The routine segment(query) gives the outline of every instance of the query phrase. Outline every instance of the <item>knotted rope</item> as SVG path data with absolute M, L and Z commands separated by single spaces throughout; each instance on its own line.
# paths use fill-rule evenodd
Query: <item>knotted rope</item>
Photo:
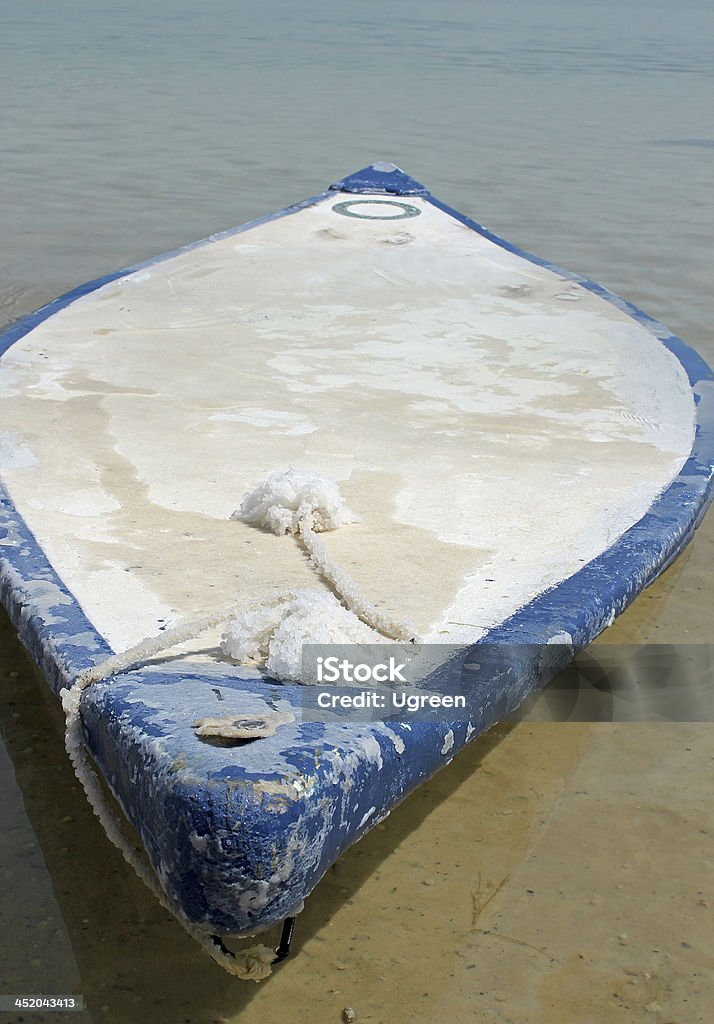
M 335 481 L 318 474 L 290 467 L 287 471 L 273 474 L 262 484 L 246 495 L 239 509 L 230 518 L 271 529 L 276 534 L 292 534 L 302 543 L 314 567 L 334 588 L 348 609 L 372 629 L 391 639 L 409 640 L 415 637 L 414 625 L 398 620 L 379 610 L 364 594 L 357 583 L 329 554 L 318 534 L 336 529 L 348 523 L 354 523 L 359 520 L 344 501 Z

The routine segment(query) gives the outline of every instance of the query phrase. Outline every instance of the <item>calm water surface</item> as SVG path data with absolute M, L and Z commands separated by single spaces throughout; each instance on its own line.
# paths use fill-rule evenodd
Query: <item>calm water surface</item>
M 483 0 L 320 2 L 313 0 L 121 0 L 3 0 L 0 9 L 1 170 L 0 175 L 0 323 L 9 322 L 76 284 L 302 199 L 375 159 L 391 160 L 428 185 L 437 196 L 523 247 L 611 287 L 652 313 L 714 362 L 714 246 L 713 6 L 703 0 L 621 0 L 594 5 L 580 0 Z M 9 755 L 0 747 L 3 888 L 0 991 L 85 991 L 90 1007 L 79 1021 L 209 1021 L 251 1010 L 248 995 L 237 996 L 141 891 L 104 840 L 78 792 L 61 745 L 61 717 L 35 680 L 5 625 L 0 636 L 3 724 Z M 636 604 L 619 639 L 636 642 L 665 632 L 668 641 L 710 643 L 711 535 L 707 536 L 662 585 Z M 316 997 L 299 971 L 261 1019 L 308 1020 Z M 359 899 L 359 883 L 370 874 L 352 853 L 353 882 L 333 891 L 327 881 L 315 898 L 313 932 L 346 900 Z M 439 1019 L 438 999 L 397 992 L 371 1020 Z M 359 845 L 374 871 L 417 825 L 402 811 L 393 831 Z M 320 977 L 321 993 L 336 993 L 323 1020 L 339 1020 L 344 977 L 355 965 L 347 945 L 339 965 Z M 436 964 L 450 940 L 433 938 L 433 921 L 419 932 Z M 446 782 L 418 822 L 429 838 L 429 814 L 452 796 Z M 402 910 L 383 921 L 388 929 L 404 928 Z

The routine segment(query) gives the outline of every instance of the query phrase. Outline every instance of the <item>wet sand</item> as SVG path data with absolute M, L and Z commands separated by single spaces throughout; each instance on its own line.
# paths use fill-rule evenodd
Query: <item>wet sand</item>
M 26 1015 L 24 1020 L 164 1024 L 339 1022 L 345 1007 L 354 1007 L 359 1022 L 490 1020 L 502 1024 L 695 1024 L 708 1021 L 714 982 L 714 815 L 711 798 L 714 763 L 714 730 L 709 722 L 537 722 L 548 714 L 547 692 L 524 720 L 501 724 L 475 742 L 351 850 L 328 872 L 298 919 L 293 955 L 262 984 L 235 981 L 210 962 L 156 903 L 109 844 L 86 804 L 63 749 L 61 710 L 26 658 L 4 616 L 0 634 L 0 697 L 3 734 L 11 761 L 2 763 L 4 821 L 1 954 L 4 992 L 82 992 L 89 1010 L 73 1016 L 45 1013 Z M 710 638 L 710 588 L 714 519 L 707 518 L 687 551 L 593 646 L 655 643 L 706 644 Z

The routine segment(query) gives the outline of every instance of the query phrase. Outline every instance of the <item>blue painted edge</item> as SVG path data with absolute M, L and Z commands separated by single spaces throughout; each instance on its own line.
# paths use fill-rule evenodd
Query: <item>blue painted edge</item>
M 444 731 L 439 723 L 417 723 L 412 731 L 400 731 L 405 750 L 403 757 L 379 737 L 385 767 L 377 780 L 374 763 L 359 763 L 352 792 L 358 809 L 347 806 L 349 792 L 334 786 L 326 772 L 319 793 L 335 798 L 335 822 L 349 820 L 349 827 L 334 826 L 314 863 L 277 887 L 259 920 L 248 912 L 238 914 L 233 895 L 237 876 L 258 878 L 268 855 L 292 829 L 315 841 L 325 823 L 307 798 L 288 815 L 266 815 L 256 789 L 215 788 L 208 795 L 179 777 L 168 776 L 159 801 L 151 776 L 151 762 L 137 737 L 151 734 L 151 710 L 132 698 L 126 686 L 151 682 L 169 687 L 178 680 L 170 668 L 134 673 L 121 682 L 90 689 L 84 711 L 85 729 L 90 747 L 135 825 L 139 828 L 153 863 L 170 869 L 178 901 L 190 918 L 225 930 L 248 933 L 277 921 L 311 890 L 338 854 L 385 815 L 392 806 L 474 737 L 515 707 L 533 688 L 544 683 L 561 664 L 540 669 L 540 656 L 526 648 L 567 632 L 577 650 L 599 633 L 677 554 L 689 540 L 711 498 L 714 455 L 713 373 L 699 355 L 655 320 L 602 287 L 521 250 L 434 198 L 423 186 L 391 165 L 374 164 L 338 182 L 329 190 L 288 208 L 83 284 L 17 322 L 0 336 L 0 354 L 52 314 L 105 284 L 204 245 L 304 209 L 338 191 L 421 196 L 437 208 L 499 246 L 594 292 L 642 324 L 672 352 L 687 372 L 697 403 L 696 437 L 687 463 L 642 519 L 605 552 L 573 576 L 519 610 L 481 641 L 512 646 L 485 681 L 481 706 L 472 727 L 464 721 L 453 723 L 453 746 L 449 755 L 437 753 Z M 105 658 L 111 651 L 53 569 L 10 498 L 0 488 L 0 591 L 20 636 L 56 691 L 85 667 Z M 199 823 L 208 830 L 229 819 L 236 793 L 240 793 L 240 814 L 253 831 L 234 855 L 220 849 L 213 861 L 190 854 L 190 836 Z M 163 814 L 169 835 L 180 817 L 185 839 L 169 852 L 155 845 L 153 824 Z M 298 771 L 303 757 L 310 759 L 320 728 L 305 724 L 290 756 Z M 273 684 L 265 680 L 249 682 L 234 672 L 225 681 L 243 692 L 268 693 Z M 138 765 L 145 774 L 146 792 L 120 773 Z M 215 906 L 206 910 L 201 872 L 215 896 Z M 138 731 L 123 732 L 122 719 L 131 714 Z M 299 687 L 284 687 L 285 697 L 300 701 Z M 218 845 L 231 835 L 221 828 Z
M 426 186 L 412 178 L 393 164 L 385 163 L 374 163 L 344 178 L 330 186 L 330 191 L 336 191 L 360 194 L 385 194 L 401 196 L 418 196 L 429 197 L 429 192 Z

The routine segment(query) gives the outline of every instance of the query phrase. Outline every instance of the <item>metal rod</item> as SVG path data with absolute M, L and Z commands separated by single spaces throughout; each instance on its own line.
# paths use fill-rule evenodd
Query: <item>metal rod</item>
M 275 951 L 276 955 L 273 963 L 279 963 L 286 959 L 290 953 L 290 948 L 294 930 L 295 922 L 295 917 L 287 917 L 283 923 L 283 928 L 279 945 Z

